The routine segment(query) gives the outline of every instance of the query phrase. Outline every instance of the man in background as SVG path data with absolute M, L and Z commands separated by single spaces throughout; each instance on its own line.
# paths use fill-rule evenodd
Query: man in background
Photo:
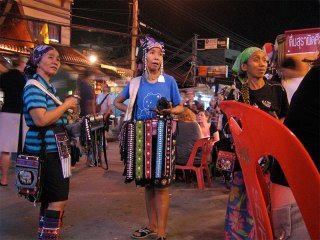
M 83 75 L 80 76 L 78 82 L 78 86 L 80 97 L 81 97 L 80 102 L 80 110 L 81 108 L 80 116 L 85 116 L 89 114 L 95 114 L 96 111 L 95 106 L 95 94 L 91 83 L 94 77 L 94 75 L 90 70 L 86 70 Z
M 96 104 L 101 107 L 100 108 L 99 114 L 103 114 L 105 123 L 105 128 L 107 133 L 109 130 L 109 118 L 111 114 L 112 110 L 112 103 L 113 103 L 111 94 L 109 92 L 109 88 L 108 84 L 104 83 L 101 84 L 101 89 L 102 93 L 98 94 L 96 101 Z
M 1 110 L 0 115 L 0 147 L 1 179 L 0 186 L 8 186 L 8 171 L 10 164 L 10 157 L 12 152 L 17 152 L 18 139 L 19 133 L 20 119 L 20 115 L 22 104 L 22 94 L 25 83 L 26 82 L 23 74 L 26 63 L 28 59 L 22 56 L 17 56 L 18 58 L 13 60 L 13 65 L 14 69 L 9 70 L 8 72 L 4 73 L 0 76 L 0 87 L 4 94 L 4 104 Z M 24 124 L 22 134 L 24 138 L 26 130 L 26 125 Z

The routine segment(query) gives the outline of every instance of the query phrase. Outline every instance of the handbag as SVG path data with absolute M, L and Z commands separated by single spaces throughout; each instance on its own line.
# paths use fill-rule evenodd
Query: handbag
M 35 203 L 40 201 L 42 190 L 43 166 L 44 166 L 43 155 L 45 148 L 45 143 L 44 138 L 45 130 L 41 129 L 39 133 L 42 141 L 40 155 L 32 155 L 22 152 L 22 110 L 21 108 L 20 119 L 19 135 L 18 150 L 18 154 L 16 159 L 15 176 L 15 182 L 18 192 L 19 196 L 23 196 L 29 201 Z
M 220 150 L 219 149 L 216 163 L 216 167 L 217 169 L 229 172 L 233 172 L 234 166 L 236 159 L 236 153 L 234 152 Z

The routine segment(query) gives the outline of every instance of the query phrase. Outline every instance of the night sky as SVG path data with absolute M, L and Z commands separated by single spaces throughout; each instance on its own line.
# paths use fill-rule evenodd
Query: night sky
M 282 34 L 286 30 L 306 28 L 314 28 L 320 26 L 319 5 L 319 0 L 305 0 L 301 1 L 287 0 L 278 1 L 236 0 L 139 0 L 139 20 L 157 30 L 151 30 L 140 26 L 140 33 L 149 33 L 154 36 L 172 44 L 180 44 L 193 37 L 194 32 L 198 34 L 200 38 L 208 38 L 223 37 L 227 36 L 241 44 L 254 45 L 262 45 L 266 42 L 274 42 L 277 35 Z M 74 17 L 71 22 L 78 24 L 97 27 L 116 31 L 130 33 L 129 29 L 131 16 L 129 13 L 128 0 L 75 0 L 73 7 L 73 15 L 103 20 L 105 22 L 99 22 L 88 19 L 81 19 Z

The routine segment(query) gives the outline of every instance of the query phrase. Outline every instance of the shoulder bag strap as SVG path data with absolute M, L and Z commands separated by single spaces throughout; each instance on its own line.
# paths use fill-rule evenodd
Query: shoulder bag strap
M 103 99 L 100 104 L 97 105 L 102 105 L 104 101 L 105 101 L 109 94 L 109 92 Z
M 30 79 L 30 81 L 29 79 L 25 85 L 25 87 L 30 86 L 28 85 L 33 85 L 37 87 L 44 92 L 53 99 L 54 102 L 59 105 L 62 105 L 62 102 L 58 99 L 41 84 L 41 83 L 34 79 Z M 73 113 L 73 110 L 71 109 L 66 110 L 70 113 Z
M 18 143 L 18 147 L 17 152 L 18 154 L 22 152 L 22 139 L 23 123 L 22 125 L 23 121 L 22 119 L 23 115 L 23 104 L 21 106 L 20 115 L 20 119 L 19 132 Z M 23 100 L 21 101 L 23 102 Z
M 18 138 L 18 145 L 17 154 L 22 153 L 22 141 L 23 123 L 23 99 L 22 97 L 22 103 L 21 105 L 20 116 L 19 133 Z M 39 128 L 41 140 L 42 141 L 40 153 L 41 154 L 43 155 L 45 152 L 45 150 L 46 144 L 44 140 L 45 136 L 46 130 L 47 129 Z
M 141 80 L 141 76 L 134 78 L 130 81 L 130 84 L 129 91 L 130 97 L 129 102 L 127 108 L 126 115 L 125 113 L 124 121 L 132 120 L 134 107 L 136 100 L 137 95 Z

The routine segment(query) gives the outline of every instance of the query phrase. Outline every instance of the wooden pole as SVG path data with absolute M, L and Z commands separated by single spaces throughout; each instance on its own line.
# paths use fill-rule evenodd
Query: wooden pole
M 133 13 L 132 30 L 132 39 L 131 56 L 131 69 L 133 72 L 133 76 L 135 75 L 136 67 L 136 48 L 137 44 L 138 26 L 138 0 L 133 0 Z

